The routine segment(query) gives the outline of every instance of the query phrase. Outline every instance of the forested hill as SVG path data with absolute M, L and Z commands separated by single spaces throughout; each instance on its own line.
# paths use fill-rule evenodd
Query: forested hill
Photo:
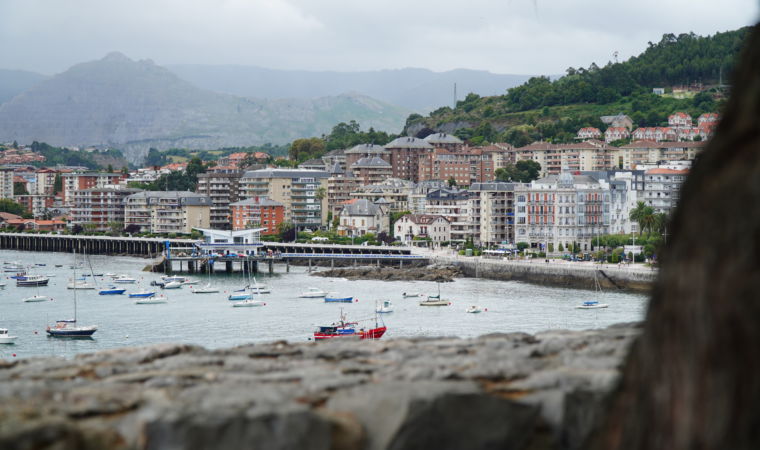
M 522 85 L 508 89 L 504 96 L 480 97 L 471 93 L 454 108 L 440 108 L 426 117 L 412 114 L 407 121 L 406 133 L 413 134 L 428 130 L 454 132 L 461 137 L 483 141 L 540 139 L 569 140 L 581 126 L 598 126 L 598 116 L 622 112 L 628 114 L 641 126 L 657 126 L 676 110 L 683 110 L 693 115 L 713 111 L 720 106 L 716 101 L 721 99 L 719 89 L 708 90 L 692 98 L 680 99 L 652 94 L 652 88 L 660 87 L 669 92 L 672 87 L 699 84 L 709 87 L 718 83 L 721 76 L 724 83 L 730 79 L 736 58 L 750 29 L 745 28 L 704 37 L 691 33 L 677 35 L 667 34 L 657 43 L 651 43 L 642 54 L 618 63 L 607 63 L 603 68 L 593 64 L 588 68 L 568 68 L 566 75 L 554 81 L 546 77 L 534 77 Z M 534 127 L 525 133 L 525 129 L 509 131 L 515 127 Z

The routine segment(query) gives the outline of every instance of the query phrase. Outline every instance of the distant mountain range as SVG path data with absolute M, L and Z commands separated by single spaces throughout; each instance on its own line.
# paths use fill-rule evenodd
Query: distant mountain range
M 60 74 L 31 82 L 31 87 L 0 105 L 0 141 L 16 141 L 27 144 L 35 140 L 59 146 L 106 145 L 122 149 L 129 160 L 137 162 L 150 147 L 162 149 L 178 147 L 203 149 L 271 143 L 282 144 L 301 137 L 316 136 L 329 132 L 334 124 L 355 120 L 364 126 L 398 133 L 411 111 L 355 93 L 308 99 L 255 99 L 214 92 L 200 88 L 148 60 L 134 61 L 119 53 L 111 53 L 101 60 L 79 64 Z
M 39 82 L 48 78 L 47 76 L 33 72 L 21 70 L 12 70 L 0 69 L 0 105 L 30 88 Z
M 250 66 L 218 65 L 171 65 L 166 67 L 184 79 L 204 89 L 245 97 L 270 98 L 309 98 L 337 95 L 348 92 L 357 92 L 391 104 L 398 105 L 417 112 L 426 113 L 442 106 L 453 106 L 455 82 L 460 101 L 470 92 L 483 96 L 506 94 L 507 89 L 521 84 L 529 79 L 528 75 L 496 74 L 484 71 L 460 69 L 443 72 L 434 72 L 425 69 L 411 68 L 391 70 L 352 72 L 279 70 Z

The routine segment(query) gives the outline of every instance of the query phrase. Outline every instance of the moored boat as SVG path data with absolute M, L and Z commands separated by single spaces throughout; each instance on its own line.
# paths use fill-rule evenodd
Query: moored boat
M 374 328 L 361 328 L 357 329 L 359 322 L 348 322 L 345 315 L 341 312 L 340 320 L 328 326 L 319 326 L 313 334 L 314 340 L 322 340 L 338 338 L 368 339 L 380 339 L 388 329 L 383 323 L 381 327 L 375 319 Z
M 16 339 L 17 339 L 17 336 L 12 336 L 9 334 L 9 330 L 4 328 L 0 328 L 0 344 L 14 344 Z
M 352 297 L 325 297 L 323 302 L 330 303 L 352 303 L 356 300 Z
M 245 300 L 252 299 L 254 293 L 248 289 L 242 289 L 234 291 L 228 296 L 228 300 L 233 301 Z
M 464 312 L 471 313 L 480 313 L 488 310 L 479 306 L 473 305 L 464 310 L 466 311 Z
M 53 300 L 50 297 L 42 295 L 36 295 L 34 296 L 28 297 L 23 299 L 22 301 L 27 303 L 32 302 L 41 302 Z
M 299 295 L 299 298 L 323 298 L 327 296 L 328 294 L 327 292 L 315 287 L 311 287 L 306 290 Z
M 58 320 L 53 327 L 48 326 L 46 331 L 50 337 L 91 337 L 97 330 L 97 326 L 78 326 L 76 320 L 77 319 L 67 319 L 65 320 Z
M 124 288 L 118 288 L 114 286 L 111 286 L 111 287 L 99 290 L 99 295 L 121 295 L 125 293 L 126 289 Z
M 142 290 L 140 291 L 128 294 L 129 299 L 130 298 L 148 298 L 152 297 L 156 295 L 155 291 Z
M 133 284 L 137 282 L 137 279 L 123 275 L 112 279 L 113 284 L 114 283 L 125 284 Z
M 599 309 L 606 308 L 610 305 L 604 304 L 597 301 L 584 301 L 582 304 L 575 307 L 577 309 Z
M 146 298 L 141 298 L 135 301 L 135 304 L 141 305 L 150 304 L 164 304 L 168 302 L 168 297 L 165 295 L 159 295 Z
M 30 275 L 23 278 L 18 278 L 16 281 L 16 285 L 20 287 L 26 287 L 47 286 L 49 281 L 48 277 L 41 275 Z
M 85 281 L 74 280 L 76 281 L 72 281 L 67 284 L 67 289 L 78 290 L 93 290 L 96 288 L 94 284 L 88 283 Z
M 401 294 L 403 298 L 415 298 L 420 297 L 423 295 L 419 293 L 409 293 L 405 292 Z
M 376 307 L 376 312 L 379 313 L 389 313 L 393 312 L 394 309 L 392 304 L 390 300 L 383 300 L 381 305 L 380 303 L 380 305 Z
M 178 281 L 171 281 L 166 283 L 161 287 L 164 289 L 180 289 L 182 286 L 182 282 Z
M 237 301 L 233 302 L 232 305 L 234 307 L 252 307 L 265 306 L 266 304 L 265 302 L 257 300 L 249 299 L 245 299 L 247 300 Z
M 213 293 L 219 293 L 220 291 L 219 289 L 214 287 L 209 283 L 202 287 L 193 287 L 191 290 L 192 293 L 200 294 Z

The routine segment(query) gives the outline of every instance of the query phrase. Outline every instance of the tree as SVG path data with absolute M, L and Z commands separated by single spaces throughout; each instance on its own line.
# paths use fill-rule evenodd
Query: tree
M 281 222 L 277 227 L 278 234 L 279 238 L 282 242 L 292 242 L 296 240 L 297 234 L 295 226 L 290 222 Z
M 508 164 L 503 168 L 498 168 L 495 173 L 497 181 L 504 181 L 528 183 L 538 178 L 540 170 L 540 164 L 531 160 L 529 161 L 520 161 L 515 164 Z
M 60 173 L 56 173 L 54 180 L 53 193 L 56 194 L 62 191 L 63 191 L 63 186 L 62 177 Z
M 302 139 L 297 139 L 291 143 L 289 151 L 289 158 L 294 161 L 301 162 L 320 156 L 325 152 L 325 140 L 318 138 L 304 138 Z
M 456 180 L 452 175 L 447 181 L 447 183 L 449 187 L 453 187 L 457 186 L 457 184 Z
M 128 224 L 124 229 L 125 232 L 131 234 L 135 234 L 140 232 L 141 231 L 141 227 L 139 225 L 135 224 Z
M 0 199 L 0 212 L 4 212 L 17 215 L 22 217 L 26 212 L 25 208 L 21 205 L 17 203 L 10 199 Z
M 79 224 L 75 224 L 71 229 L 71 233 L 75 235 L 79 234 L 84 231 L 84 228 Z
M 113 173 L 114 171 L 112 164 L 108 164 L 106 171 L 109 173 Z
M 376 240 L 382 243 L 387 245 L 391 244 L 394 240 L 394 238 L 385 231 L 380 231 L 377 235 Z
M 26 188 L 26 182 L 14 182 L 13 185 L 13 192 L 14 196 L 23 195 L 27 195 L 29 194 Z
M 651 207 L 646 205 L 643 201 L 639 201 L 634 209 L 630 211 L 629 218 L 639 224 L 639 235 L 641 235 L 644 230 L 651 227 L 654 222 L 654 209 Z

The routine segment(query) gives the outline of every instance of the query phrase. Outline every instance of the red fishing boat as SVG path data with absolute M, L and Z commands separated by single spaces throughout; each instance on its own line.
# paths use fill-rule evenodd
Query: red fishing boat
M 380 326 L 377 321 L 377 316 L 375 320 L 374 328 L 363 328 L 359 327 L 359 322 L 350 322 L 346 320 L 346 316 L 341 312 L 340 320 L 328 326 L 319 326 L 314 335 L 314 340 L 322 340 L 336 338 L 371 339 L 379 339 L 383 336 L 387 329 L 385 325 Z

